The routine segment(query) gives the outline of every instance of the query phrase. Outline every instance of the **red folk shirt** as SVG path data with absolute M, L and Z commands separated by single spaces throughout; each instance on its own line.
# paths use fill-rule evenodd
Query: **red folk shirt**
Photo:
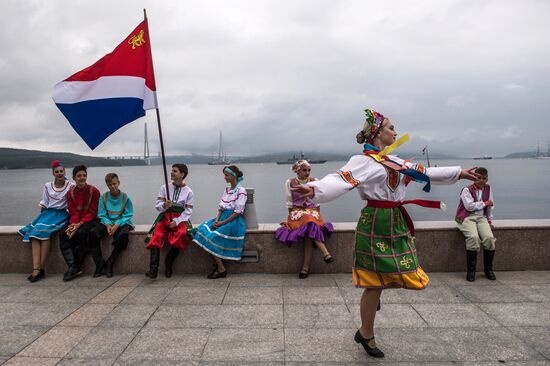
M 69 214 L 69 224 L 81 223 L 85 223 L 93 220 L 97 218 L 98 209 L 98 205 L 100 194 L 99 190 L 94 186 L 86 184 L 83 188 L 73 187 L 67 192 L 67 202 Z

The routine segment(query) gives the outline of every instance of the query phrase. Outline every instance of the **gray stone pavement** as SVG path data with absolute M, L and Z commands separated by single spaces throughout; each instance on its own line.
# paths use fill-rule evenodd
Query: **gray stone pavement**
M 498 281 L 488 281 L 480 273 L 475 283 L 465 282 L 463 273 L 430 273 L 431 284 L 425 291 L 387 290 L 382 293 L 382 309 L 376 317 L 377 344 L 387 355 L 382 361 L 371 358 L 352 340 L 359 323 L 359 301 L 362 291 L 353 287 L 350 274 L 314 274 L 304 281 L 294 275 L 250 274 L 231 275 L 225 279 L 211 280 L 195 275 L 175 276 L 169 280 L 161 276 L 154 282 L 139 274 L 94 279 L 87 275 L 68 283 L 61 282 L 61 275 L 53 275 L 31 285 L 22 274 L 0 274 L 0 364 L 9 365 L 263 365 L 363 365 L 367 364 L 404 365 L 550 365 L 550 272 L 527 272 L 497 272 Z

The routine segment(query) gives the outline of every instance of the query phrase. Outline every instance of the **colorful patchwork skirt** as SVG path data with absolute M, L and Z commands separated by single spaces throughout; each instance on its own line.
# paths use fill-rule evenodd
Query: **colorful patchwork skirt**
M 352 273 L 356 287 L 369 288 L 402 288 L 419 290 L 425 288 L 429 282 L 429 278 L 420 266 L 413 238 L 400 208 L 383 208 L 365 207 L 362 211 L 357 225 Z
M 240 214 L 236 219 L 216 229 L 212 227 L 216 219 L 211 219 L 200 224 L 195 231 L 193 241 L 205 250 L 213 255 L 223 259 L 234 260 L 240 260 L 242 253 L 246 231 L 246 225 L 243 217 Z M 224 210 L 221 215 L 219 221 L 223 221 L 233 214 L 233 210 Z
M 29 224 L 19 230 L 18 233 L 23 236 L 23 242 L 29 242 L 32 237 L 39 240 L 46 240 L 50 239 L 51 235 L 56 232 L 59 231 L 67 224 L 69 216 L 67 210 L 63 209 L 56 209 L 48 208 L 50 209 L 45 209 Z
M 277 240 L 290 246 L 291 245 L 303 241 L 306 237 L 311 239 L 320 241 L 324 243 L 330 236 L 334 230 L 332 223 L 325 223 L 318 209 L 300 208 L 292 208 L 288 216 L 287 222 L 281 224 L 281 226 L 275 232 L 274 236 Z

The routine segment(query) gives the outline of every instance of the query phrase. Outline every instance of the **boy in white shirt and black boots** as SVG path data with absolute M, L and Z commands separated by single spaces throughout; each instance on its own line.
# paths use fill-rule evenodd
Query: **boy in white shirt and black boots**
M 477 253 L 483 245 L 484 257 L 484 272 L 486 277 L 490 280 L 497 280 L 493 270 L 493 262 L 495 251 L 495 238 L 492 231 L 494 229 L 493 220 L 494 201 L 491 189 L 488 183 L 488 173 L 487 168 L 476 168 L 475 172 L 482 177 L 463 189 L 460 198 L 461 198 L 458 206 L 455 219 L 459 228 L 465 236 L 467 259 L 467 275 L 466 279 L 471 282 L 475 281 L 475 277 L 477 258 Z

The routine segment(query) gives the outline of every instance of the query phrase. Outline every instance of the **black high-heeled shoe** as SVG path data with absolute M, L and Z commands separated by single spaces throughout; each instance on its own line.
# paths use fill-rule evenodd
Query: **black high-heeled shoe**
M 45 273 L 43 269 L 33 269 L 33 273 L 35 270 L 39 270 L 39 274 L 35 275 L 32 274 L 27 277 L 28 281 L 32 283 L 36 282 L 43 278 L 45 275 Z
M 207 276 L 208 279 L 210 279 L 225 278 L 227 275 L 227 270 L 226 270 L 222 272 L 217 271 L 219 270 L 215 270 L 215 271 Z
M 302 269 L 299 273 L 298 278 L 300 279 L 304 279 L 308 277 L 309 275 L 309 274 L 308 270 Z
M 364 338 L 361 334 L 359 330 L 358 330 L 355 335 L 354 340 L 358 343 L 362 345 L 365 350 L 370 356 L 378 358 L 383 358 L 384 354 L 381 350 L 376 347 L 371 348 L 368 344 L 369 341 L 374 339 L 375 337 L 373 336 L 369 338 Z
M 329 254 L 324 257 L 324 262 L 327 264 L 334 262 L 334 258 Z

